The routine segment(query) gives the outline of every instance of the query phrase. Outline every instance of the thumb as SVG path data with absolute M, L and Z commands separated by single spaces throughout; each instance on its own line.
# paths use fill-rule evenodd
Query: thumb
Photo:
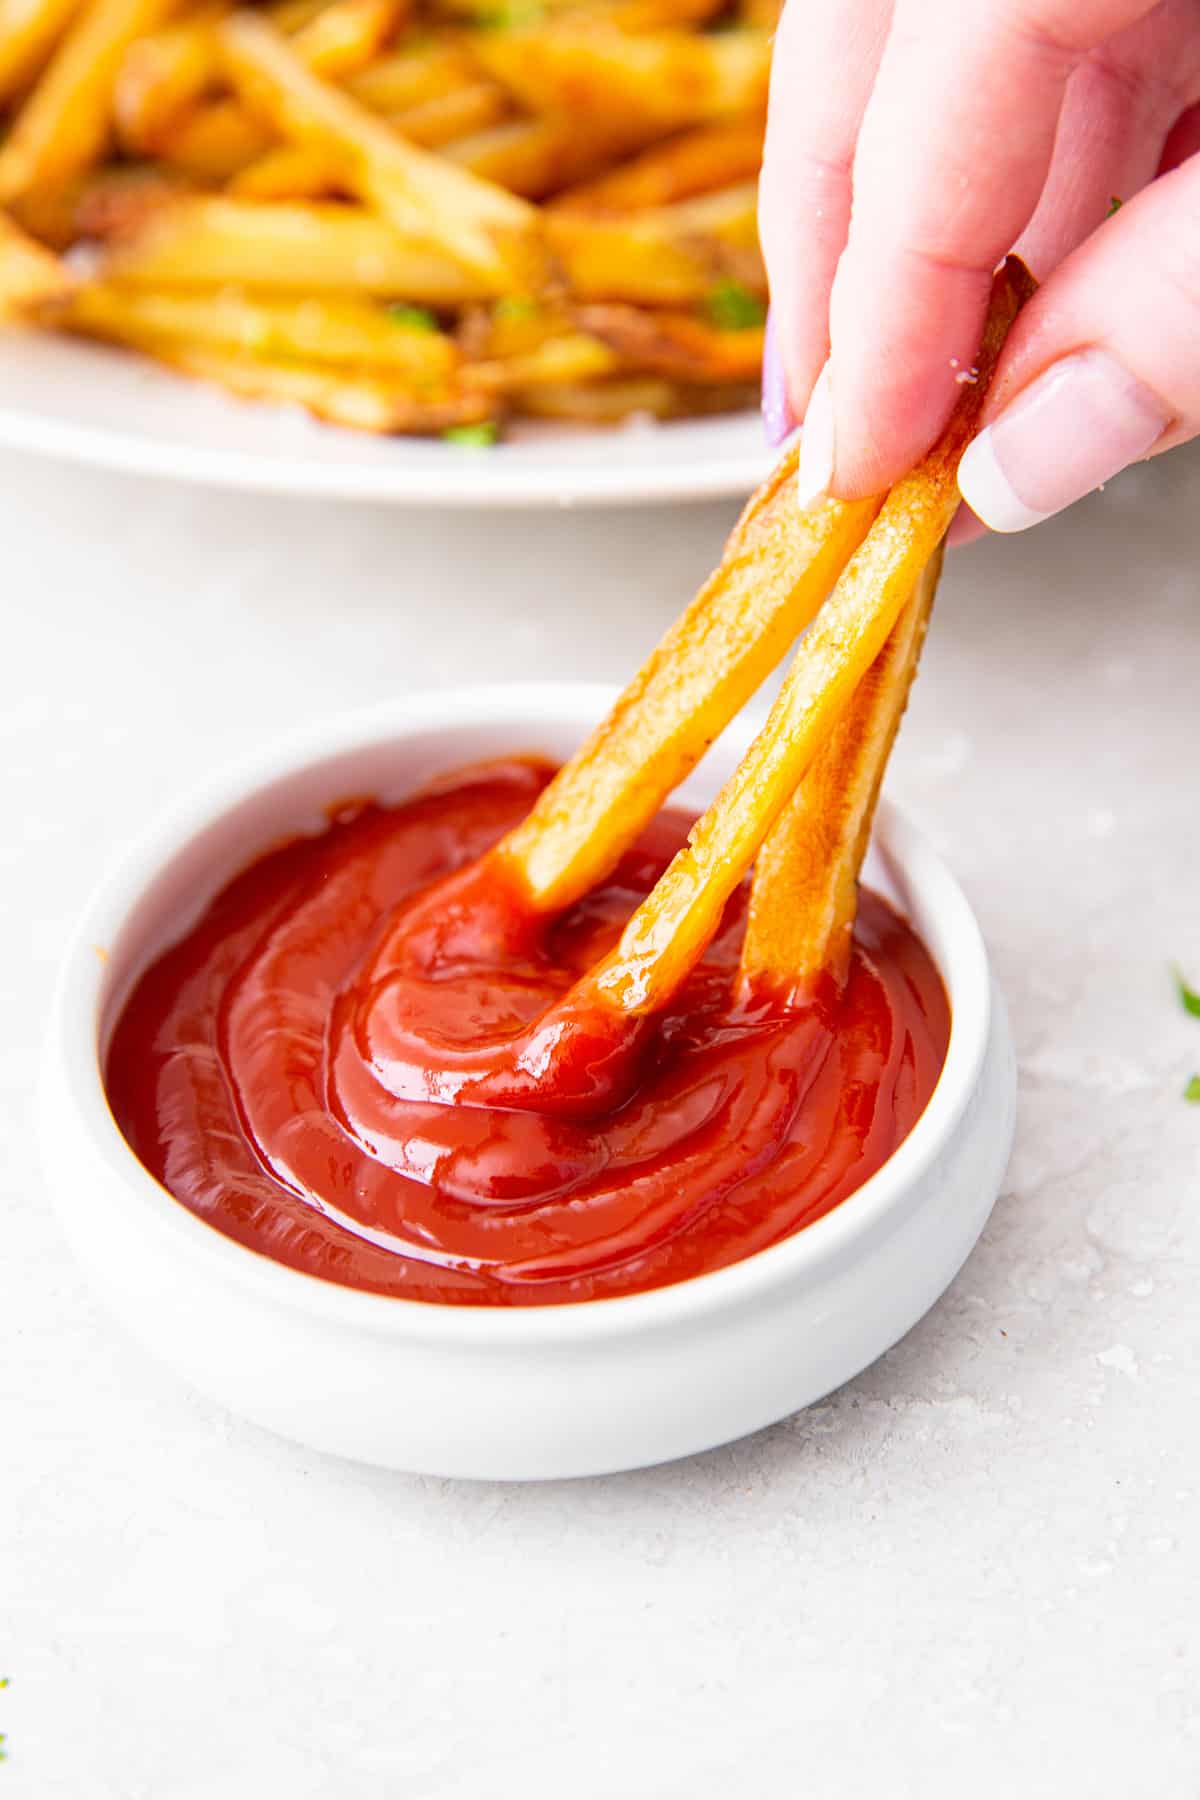
M 959 489 L 974 513 L 995 531 L 1019 531 L 1063 509 L 1133 462 L 1181 443 L 1200 431 L 1200 154 L 1160 179 L 1115 214 L 1055 270 L 1016 322 L 989 397 L 984 428 L 968 449 L 959 468 Z

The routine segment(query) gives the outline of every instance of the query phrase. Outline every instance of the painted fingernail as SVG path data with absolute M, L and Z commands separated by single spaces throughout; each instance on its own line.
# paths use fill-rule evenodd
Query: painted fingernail
M 1043 373 L 968 446 L 959 467 L 959 490 L 975 514 L 995 532 L 1021 531 L 1062 510 L 1147 453 L 1166 429 L 1171 416 L 1160 400 L 1108 351 L 1092 349 L 1068 355 Z
M 812 391 L 802 427 L 797 477 L 797 493 L 802 510 L 808 511 L 827 497 L 833 473 L 834 447 L 830 364 L 827 360 Z
M 772 315 L 768 313 L 764 338 L 761 405 L 765 436 L 770 447 L 778 447 L 795 428 L 795 421 L 788 398 L 783 363 L 780 355 Z

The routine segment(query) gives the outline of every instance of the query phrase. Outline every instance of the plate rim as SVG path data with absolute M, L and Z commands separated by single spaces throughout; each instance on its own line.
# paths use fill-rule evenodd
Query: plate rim
M 661 457 L 634 465 L 618 454 L 605 463 L 564 463 L 556 472 L 537 464 L 504 460 L 504 449 L 455 449 L 455 462 L 445 468 L 413 461 L 395 465 L 290 456 L 285 449 L 265 453 L 170 439 L 113 423 L 97 424 L 40 410 L 23 400 L 4 400 L 0 389 L 0 448 L 91 468 L 212 488 L 291 497 L 451 509 L 538 509 L 577 506 L 634 506 L 747 497 L 769 472 L 775 457 L 762 437 L 760 447 L 742 443 L 697 460 L 673 458 L 664 432 Z M 748 410 L 726 416 L 744 424 L 755 416 Z

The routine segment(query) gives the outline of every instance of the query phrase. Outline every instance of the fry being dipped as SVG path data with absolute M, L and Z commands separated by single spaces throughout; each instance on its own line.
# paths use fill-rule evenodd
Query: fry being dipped
M 130 1144 L 179 1199 L 230 1235 L 324 1278 L 418 1300 L 479 1306 L 560 1304 L 637 1292 L 719 1268 L 799 1230 L 854 1192 L 902 1143 L 933 1091 L 948 1044 L 949 1014 L 935 966 L 910 926 L 857 880 L 876 800 L 921 646 L 957 492 L 956 478 L 1006 332 L 1031 284 L 1013 262 L 997 278 L 974 383 L 965 385 L 948 428 L 921 465 L 881 499 L 799 512 L 792 455 L 747 507 L 718 569 L 584 746 L 557 773 L 528 752 L 445 775 L 397 806 L 359 799 L 334 807 L 328 827 L 273 847 L 241 871 L 137 984 L 115 1029 L 106 1074 L 110 1102 Z M 695 821 L 663 804 L 797 637 L 800 642 L 766 722 L 704 816 Z

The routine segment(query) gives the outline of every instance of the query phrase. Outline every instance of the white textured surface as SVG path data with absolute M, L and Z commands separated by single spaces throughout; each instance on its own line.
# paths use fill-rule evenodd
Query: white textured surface
M 1101 499 L 1027 536 L 954 555 L 893 779 L 895 792 L 947 850 L 977 904 L 1011 1002 L 1023 1067 L 1023 1119 L 1009 1184 L 982 1244 L 941 1306 L 879 1365 L 821 1407 L 726 1451 L 636 1476 L 528 1489 L 470 1487 L 375 1474 L 292 1450 L 199 1402 L 133 1350 L 97 1312 L 61 1249 L 27 1137 L 39 1020 L 73 904 L 107 849 L 199 771 L 307 710 L 454 680 L 536 672 L 619 678 L 715 556 L 730 511 L 416 520 L 393 513 L 211 495 L 0 460 L 0 534 L 6 551 L 1 914 L 0 1667 L 0 1730 L 9 1733 L 0 1800 L 465 1800 L 807 1794 L 815 1799 L 1191 1796 L 1200 1791 L 1198 1264 L 1200 1260 L 1200 1112 L 1179 1097 L 1200 1056 L 1200 1025 L 1176 1007 L 1167 962 L 1200 963 L 1200 459 L 1192 453 L 1121 480 Z

